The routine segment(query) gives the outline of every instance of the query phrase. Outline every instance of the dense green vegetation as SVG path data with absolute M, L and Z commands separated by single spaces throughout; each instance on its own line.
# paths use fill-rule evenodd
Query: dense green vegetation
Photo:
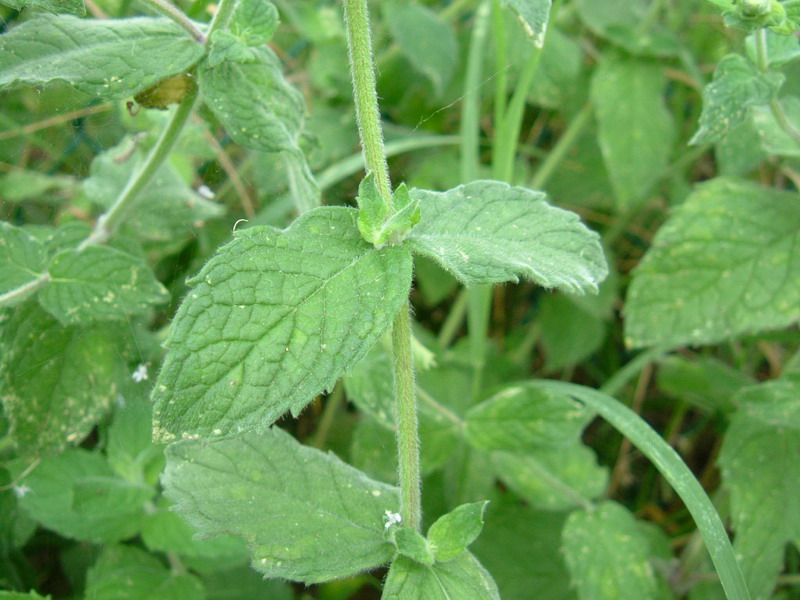
M 295 599 L 791 600 L 800 597 L 800 305 L 800 87 L 800 0 L 418 0 L 272 0 L 0 0 L 0 529 L 0 598 L 61 598 L 94 600 Z

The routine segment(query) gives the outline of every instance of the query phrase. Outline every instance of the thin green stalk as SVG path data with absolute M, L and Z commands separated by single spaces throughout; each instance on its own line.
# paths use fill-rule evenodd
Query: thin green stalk
M 392 197 L 381 126 L 371 41 L 371 33 L 368 9 L 366 0 L 344 0 L 344 9 L 350 65 L 358 127 L 367 170 L 374 175 L 378 188 L 390 214 L 393 212 Z
M 145 0 L 154 8 L 175 22 L 188 32 L 197 42 L 202 44 L 206 42 L 206 37 L 191 19 L 177 7 L 167 0 Z
M 392 333 L 394 384 L 396 405 L 398 454 L 399 464 L 399 480 L 401 492 L 401 503 L 400 512 L 404 525 L 419 531 L 421 526 L 421 475 L 419 447 L 417 405 L 415 391 L 413 356 L 411 345 L 410 307 L 407 300 L 394 319 Z
M 129 180 L 126 186 L 110 209 L 99 218 L 93 231 L 80 245 L 79 250 L 92 245 L 105 243 L 118 229 L 136 206 L 139 194 L 166 160 L 193 110 L 197 97 L 196 91 L 188 95 L 180 104 L 145 161 L 140 168 Z
M 320 449 L 324 448 L 335 419 L 344 401 L 344 389 L 341 382 L 335 386 L 333 391 L 328 397 L 318 426 L 313 441 L 313 446 Z
M 770 102 L 770 108 L 773 115 L 780 127 L 800 146 L 800 131 L 790 121 L 777 97 L 773 97 Z M 768 53 L 767 30 L 762 28 L 755 32 L 757 63 L 759 70 L 765 73 L 770 70 L 769 65 Z
M 479 397 L 483 384 L 483 372 L 485 367 L 488 344 L 488 332 L 492 305 L 493 289 L 492 285 L 479 285 L 468 288 L 467 292 L 468 296 L 467 321 L 468 325 L 470 355 L 473 372 L 472 385 L 472 400 L 475 401 Z
M 542 50 L 534 49 L 532 55 L 525 64 L 514 93 L 501 122 L 497 125 L 494 161 L 494 175 L 496 179 L 509 182 L 513 180 L 514 160 L 517 152 L 518 140 L 528 95 L 541 61 Z
M 495 92 L 493 118 L 494 118 L 495 128 L 499 128 L 504 119 L 506 111 L 506 95 L 508 88 L 508 62 L 507 39 L 504 6 L 497 0 L 493 1 L 493 29 L 495 56 Z M 496 144 L 500 141 L 495 134 L 495 146 L 493 154 L 496 154 Z
M 531 180 L 530 187 L 534 189 L 543 189 L 556 169 L 563 163 L 565 158 L 583 132 L 585 128 L 591 120 L 593 109 L 591 102 L 587 102 L 579 112 L 571 121 L 566 129 L 539 168 Z
M 450 309 L 444 323 L 441 328 L 438 339 L 439 345 L 443 350 L 449 347 L 462 324 L 466 313 L 468 301 L 468 291 L 462 288 Z
M 600 391 L 611 396 L 615 396 L 649 364 L 655 362 L 668 353 L 667 349 L 657 347 L 641 353 L 628 362 L 601 386 Z
M 460 130 L 461 138 L 460 150 L 461 182 L 465 183 L 477 178 L 479 172 L 480 128 L 480 108 L 482 71 L 491 7 L 490 0 L 486 0 L 480 4 L 475 16 L 470 43 L 465 81 L 465 90 L 463 100 Z
M 536 383 L 545 388 L 572 397 L 595 411 L 636 446 L 655 466 L 681 498 L 692 516 L 709 552 L 728 600 L 750 600 L 750 596 L 730 541 L 718 512 L 695 477 L 672 447 L 638 415 L 609 395 L 583 386 L 562 382 L 542 380 Z

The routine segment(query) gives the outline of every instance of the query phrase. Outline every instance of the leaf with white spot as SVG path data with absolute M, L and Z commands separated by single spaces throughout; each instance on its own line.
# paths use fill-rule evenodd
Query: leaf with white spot
M 4 324 L 0 341 L 0 371 L 3 405 L 11 426 L 11 436 L 21 456 L 31 456 L 59 452 L 71 444 L 80 443 L 107 411 L 117 392 L 116 381 L 119 360 L 115 339 L 119 335 L 103 327 L 83 328 L 62 326 L 34 303 L 18 308 Z
M 699 128 L 690 141 L 691 145 L 716 141 L 745 119 L 749 107 L 767 103 L 776 96 L 785 79 L 784 75 L 775 71 L 762 72 L 744 57 L 738 54 L 724 56 L 715 69 L 713 81 L 706 86 L 703 93 L 703 109 L 700 117 Z
M 607 268 L 598 236 L 583 225 L 577 214 L 551 206 L 545 200 L 545 194 L 497 181 L 479 180 L 442 192 L 412 190 L 411 195 L 420 202 L 421 219 L 406 239 L 406 244 L 415 252 L 433 259 L 465 284 L 483 284 L 518 281 L 519 275 L 547 287 L 554 287 L 573 293 L 597 292 L 598 285 L 607 276 Z
M 188 35 L 185 30 L 169 19 L 142 17 L 117 20 L 111 19 L 81 19 L 67 15 L 51 15 L 45 14 L 25 22 L 0 37 L 0 89 L 25 85 L 44 85 L 57 80 L 65 81 L 85 93 L 111 99 L 117 99 L 132 96 L 165 78 L 184 72 L 200 59 L 205 51 L 203 46 Z
M 800 213 L 797 209 L 798 194 L 762 187 L 752 182 L 723 178 L 717 178 L 696 188 L 683 205 L 676 210 L 655 236 L 652 246 L 634 272 L 625 307 L 626 342 L 633 347 L 656 345 L 712 344 L 741 334 L 786 327 L 800 318 Z
M 786 543 L 793 543 L 800 548 L 800 404 L 797 400 L 800 395 L 800 384 L 797 380 L 781 379 L 743 389 L 734 400 L 740 407 L 732 419 L 723 444 L 720 459 L 723 484 L 730 494 L 731 515 L 735 532 L 734 546 L 746 581 L 753 598 L 770 598 L 783 564 Z
M 42 275 L 46 269 L 46 252 L 45 245 L 25 230 L 5 222 L 0 222 L 0 306 L 11 306 L 20 302 L 29 296 L 30 292 L 25 294 L 19 293 L 20 288 L 30 284 Z
M 319 393 L 331 389 L 340 376 L 355 365 L 386 330 L 408 294 L 411 278 L 411 255 L 405 247 L 388 247 L 377 250 L 361 238 L 356 223 L 357 210 L 340 207 L 323 207 L 307 212 L 284 231 L 268 227 L 254 227 L 238 233 L 189 283 L 194 287 L 176 314 L 167 342 L 169 351 L 154 391 L 154 437 L 162 442 L 189 436 L 211 437 L 228 436 L 268 427 L 288 409 L 296 415 Z
M 567 520 L 562 533 L 564 555 L 580 600 L 596 600 L 623 599 L 654 600 L 656 596 L 657 581 L 649 561 L 649 543 L 629 511 L 617 503 L 606 501 L 594 510 L 580 510 L 573 512 Z
M 395 512 L 399 504 L 397 488 L 370 479 L 364 474 L 339 460 L 335 455 L 304 446 L 279 428 L 273 428 L 264 432 L 212 443 L 182 441 L 167 448 L 167 466 L 163 479 L 166 494 L 175 504 L 175 509 L 203 536 L 231 533 L 245 537 L 251 549 L 254 568 L 267 577 L 279 577 L 310 584 L 351 575 L 380 565 L 391 559 L 395 547 L 384 538 L 386 511 Z
M 108 246 L 96 246 L 78 250 L 68 250 L 58 253 L 52 260 L 49 266 L 50 281 L 38 296 L 43 307 L 65 325 L 90 323 L 98 321 L 121 320 L 133 315 L 142 313 L 153 306 L 167 301 L 169 297 L 167 290 L 155 277 L 151 269 L 142 259 Z

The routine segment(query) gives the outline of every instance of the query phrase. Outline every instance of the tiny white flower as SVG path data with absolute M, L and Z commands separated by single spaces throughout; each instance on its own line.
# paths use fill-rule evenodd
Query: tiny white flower
M 393 525 L 401 523 L 402 518 L 399 513 L 394 513 L 386 509 L 385 514 L 385 520 L 386 518 L 385 529 L 387 530 Z
M 132 379 L 137 383 L 147 380 L 149 378 L 147 366 L 143 362 L 137 366 L 136 370 L 132 373 Z
M 215 196 L 214 192 L 206 185 L 202 185 L 197 189 L 197 193 L 204 198 L 208 200 L 212 200 Z
M 18 485 L 20 486 L 14 485 L 12 489 L 17 498 L 22 498 L 33 490 L 25 485 Z

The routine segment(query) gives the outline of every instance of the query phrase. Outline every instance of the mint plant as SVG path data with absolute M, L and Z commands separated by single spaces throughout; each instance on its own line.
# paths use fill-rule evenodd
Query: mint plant
M 345 0 L 341 3 L 240 0 L 169 2 L 3 0 L 0 70 L 3 103 L 0 154 L 0 391 L 3 403 L 0 488 L 0 598 L 369 598 L 730 599 L 789 600 L 798 590 L 796 362 L 795 164 L 800 139 L 792 78 L 798 56 L 796 2 L 523 0 L 405 3 Z M 42 556 L 59 557 L 46 577 Z

